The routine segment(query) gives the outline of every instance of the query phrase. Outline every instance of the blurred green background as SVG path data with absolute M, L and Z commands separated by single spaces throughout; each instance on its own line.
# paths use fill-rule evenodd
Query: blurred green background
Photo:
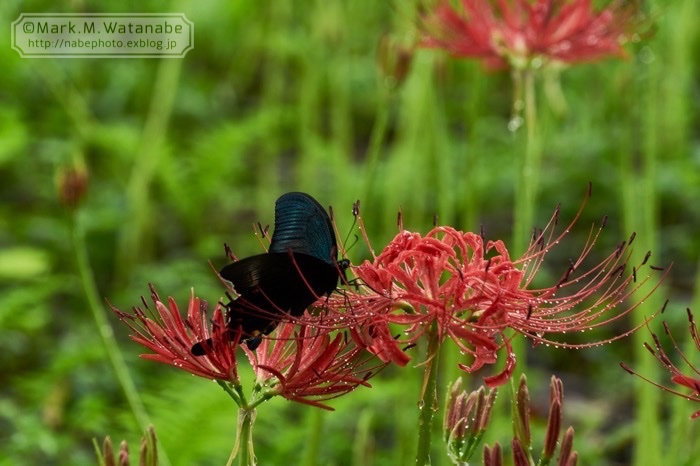
M 193 286 L 197 295 L 215 302 L 223 292 L 207 261 L 218 267 L 226 263 L 222 243 L 227 242 L 241 258 L 261 251 L 252 232 L 252 223 L 272 224 L 274 200 L 285 191 L 304 190 L 334 209 L 340 234 L 350 231 L 352 202 L 361 198 L 363 219 L 374 248 L 379 251 L 396 233 L 396 212 L 402 209 L 405 228 L 427 232 L 436 213 L 440 223 L 475 232 L 483 226 L 487 238 L 511 241 L 515 182 L 525 134 L 510 130 L 512 87 L 509 72 L 486 72 L 477 62 L 453 59 L 434 50 L 417 50 L 403 82 L 381 70 L 381 41 L 408 46 L 416 40 L 414 2 L 357 0 L 124 2 L 111 4 L 85 1 L 26 3 L 9 0 L 0 5 L 0 292 L 0 465 L 96 465 L 92 438 L 128 439 L 134 451 L 142 434 L 113 371 L 91 313 L 84 279 L 79 274 L 80 248 L 84 246 L 103 308 L 105 298 L 124 311 L 140 303 L 149 282 L 184 305 Z M 535 224 L 543 226 L 559 202 L 566 221 L 578 210 L 590 180 L 594 193 L 579 223 L 542 272 L 544 278 L 558 277 L 584 244 L 590 223 L 609 215 L 608 225 L 592 256 L 602 258 L 633 231 L 645 232 L 634 252 L 641 257 L 651 247 L 654 265 L 675 264 L 659 293 L 636 312 L 649 316 L 669 297 L 665 317 L 683 343 L 687 340 L 685 306 L 700 312 L 697 281 L 700 217 L 699 44 L 696 0 L 647 1 L 657 34 L 629 46 L 629 59 L 574 66 L 560 75 L 568 111 L 560 112 L 538 82 L 538 105 L 543 151 Z M 275 399 L 260 408 L 255 426 L 256 452 L 261 464 L 380 465 L 413 464 L 421 369 L 386 369 L 372 384 L 333 402 L 336 412 L 327 413 Z M 528 377 L 533 398 L 545 416 L 549 377 L 554 372 L 565 380 L 565 422 L 574 426 L 582 464 L 629 465 L 633 457 L 637 391 L 644 382 L 628 376 L 617 366 L 620 360 L 639 368 L 631 347 L 651 338 L 644 329 L 638 338 L 577 352 L 538 347 L 528 351 Z M 10 46 L 10 24 L 23 12 L 183 12 L 195 25 L 195 47 L 182 59 L 22 59 Z M 104 309 L 164 450 L 172 464 L 221 465 L 229 455 L 236 429 L 236 407 L 217 385 L 138 358 L 141 349 L 128 340 L 128 329 Z M 698 426 L 687 419 L 694 406 L 660 392 L 659 421 L 649 427 L 667 464 L 693 464 L 692 451 L 673 447 L 697 437 Z M 62 169 L 84 163 L 90 187 L 75 214 L 59 202 L 57 183 Z M 488 440 L 508 444 L 510 435 L 505 389 Z M 348 254 L 355 265 L 369 256 L 361 241 Z M 433 464 L 448 464 L 436 433 Z M 605 339 L 633 325 L 621 321 L 599 335 Z M 468 385 L 477 387 L 483 374 L 467 377 Z

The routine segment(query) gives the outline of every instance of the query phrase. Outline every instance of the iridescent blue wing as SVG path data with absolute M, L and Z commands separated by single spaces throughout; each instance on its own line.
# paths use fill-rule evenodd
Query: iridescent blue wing
M 270 253 L 281 253 L 290 251 L 310 255 L 327 263 L 334 265 L 337 260 L 337 245 L 332 224 L 327 212 L 314 198 L 307 194 L 298 192 L 293 192 L 282 195 L 276 202 L 275 211 L 275 226 L 269 250 Z

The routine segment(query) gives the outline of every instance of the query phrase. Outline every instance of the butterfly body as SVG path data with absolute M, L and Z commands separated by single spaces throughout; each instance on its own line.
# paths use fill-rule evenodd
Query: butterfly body
M 327 213 L 315 199 L 304 193 L 293 192 L 283 195 L 276 201 L 275 216 L 275 227 L 268 253 L 249 257 L 232 263 L 221 269 L 220 276 L 231 284 L 238 297 L 227 304 L 229 329 L 234 333 L 240 326 L 242 339 L 252 351 L 259 345 L 262 335 L 270 333 L 284 316 L 299 317 L 314 302 L 320 297 L 329 294 L 336 289 L 340 276 L 349 265 L 347 260 L 337 261 L 337 245 L 332 224 Z M 206 353 L 205 345 L 198 343 L 192 349 L 193 354 L 202 355 Z

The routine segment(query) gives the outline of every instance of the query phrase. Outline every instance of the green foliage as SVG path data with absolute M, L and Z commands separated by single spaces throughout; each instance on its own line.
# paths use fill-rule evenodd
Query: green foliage
M 507 131 L 511 101 L 511 77 L 425 49 L 416 52 L 408 78 L 399 86 L 388 82 L 377 72 L 376 53 L 381 36 L 388 33 L 408 43 L 415 37 L 412 6 L 405 2 L 341 1 L 256 2 L 251 0 L 198 2 L 153 0 L 131 5 L 76 1 L 60 6 L 44 1 L 33 2 L 30 11 L 95 12 L 184 12 L 195 24 L 195 48 L 183 59 L 22 59 L 10 47 L 8 33 L 0 43 L 0 281 L 0 374 L 0 464 L 96 465 L 91 439 L 109 436 L 137 445 L 143 429 L 134 418 L 93 321 L 80 279 L 71 238 L 72 221 L 81 223 L 99 295 L 123 310 L 137 304 L 152 281 L 163 295 L 185 302 L 192 288 L 213 304 L 223 293 L 207 261 L 218 267 L 225 263 L 224 241 L 241 257 L 261 251 L 251 225 L 273 223 L 273 200 L 285 191 L 304 190 L 334 208 L 342 237 L 351 228 L 351 204 L 359 197 L 365 226 L 377 252 L 397 232 L 396 213 L 401 208 L 405 227 L 426 232 L 437 213 L 440 223 L 478 232 L 482 224 L 487 238 L 510 240 L 517 158 L 523 153 L 524 135 Z M 697 1 L 651 2 L 658 34 L 631 47 L 628 60 L 578 66 L 562 73 L 561 82 L 569 113 L 562 116 L 553 111 L 543 91 L 538 93 L 544 150 L 536 217 L 542 226 L 560 202 L 564 220 L 576 213 L 588 181 L 593 181 L 593 196 L 566 249 L 555 251 L 542 276 L 558 277 L 586 237 L 589 224 L 609 214 L 608 228 L 596 248 L 605 255 L 634 229 L 652 233 L 638 240 L 638 255 L 652 247 L 655 265 L 675 264 L 659 297 L 640 308 L 640 316 L 653 314 L 665 294 L 672 300 L 665 317 L 680 336 L 685 334 L 684 307 L 700 304 L 696 288 L 700 222 L 699 115 Z M 277 398 L 260 407 L 255 425 L 256 453 L 262 464 L 293 464 L 306 457 L 312 430 L 321 429 L 316 465 L 410 464 L 415 453 L 421 369 L 387 369 L 371 384 L 333 402 L 334 413 L 319 413 Z M 548 377 L 555 372 L 565 384 L 564 418 L 576 428 L 576 447 L 584 464 L 629 464 L 633 455 L 633 426 L 641 381 L 627 378 L 616 363 L 633 359 L 631 348 L 650 338 L 643 330 L 638 341 L 627 340 L 582 352 L 534 348 L 528 352 L 532 403 L 546 398 Z M 129 341 L 127 328 L 111 315 L 107 316 L 158 436 L 161 449 L 173 465 L 225 463 L 235 438 L 236 407 L 217 385 L 138 358 L 139 349 Z M 666 464 L 693 464 L 698 425 L 686 419 L 692 409 L 659 393 L 665 410 L 660 424 L 645 426 L 659 440 Z M 58 172 L 80 160 L 88 168 L 88 190 L 76 214 L 60 205 L 56 187 Z M 511 437 L 507 409 L 497 409 L 485 440 L 502 442 Z M 0 6 L 2 31 L 30 6 L 10 1 Z M 387 125 L 371 164 L 370 141 L 381 117 Z M 543 439 L 544 420 L 533 409 L 533 439 Z M 369 256 L 361 241 L 348 254 L 355 265 Z M 448 464 L 441 449 L 434 445 L 433 464 Z M 468 378 L 476 385 L 483 373 Z M 496 404 L 508 407 L 504 394 Z

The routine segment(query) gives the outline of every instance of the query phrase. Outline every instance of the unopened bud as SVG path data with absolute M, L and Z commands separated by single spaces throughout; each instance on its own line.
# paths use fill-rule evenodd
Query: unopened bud
M 88 188 L 88 173 L 86 167 L 80 164 L 69 167 L 64 167 L 59 170 L 57 178 L 58 195 L 61 203 L 66 206 L 73 209 L 79 205 L 86 193 Z
M 157 443 L 154 427 L 150 425 L 146 434 L 142 439 L 140 453 L 140 466 L 158 466 Z
M 101 453 L 98 446 L 96 445 L 97 452 L 100 466 L 129 466 L 130 464 L 128 443 L 124 440 L 120 443 L 119 450 L 116 459 L 112 442 L 108 435 L 103 442 Z M 139 459 L 139 466 L 157 466 L 158 462 L 156 439 L 156 435 L 153 426 L 150 426 L 141 441 Z
M 472 456 L 485 432 L 490 418 L 490 414 L 495 400 L 496 390 L 491 390 L 487 396 L 483 386 L 476 391 L 469 393 L 462 391 L 461 379 L 458 379 L 454 384 L 448 396 L 444 425 L 443 435 L 447 446 L 448 455 L 454 464 L 463 464 Z
M 406 46 L 399 43 L 389 35 L 384 35 L 380 41 L 378 48 L 378 54 L 377 58 L 378 64 L 382 78 L 389 88 L 397 88 L 403 83 L 410 70 L 414 52 L 414 46 Z
M 497 441 L 492 449 L 489 445 L 485 445 L 484 449 L 484 453 L 483 462 L 484 466 L 502 466 L 503 460 L 500 444 Z
M 104 466 L 116 466 L 114 458 L 114 452 L 112 443 L 111 439 L 108 435 L 103 442 L 103 446 L 101 462 Z
M 560 379 L 552 375 L 550 383 L 550 408 L 543 452 L 543 458 L 546 462 L 553 457 L 555 452 L 560 432 L 562 417 L 563 385 Z
M 119 466 L 129 466 L 129 452 L 127 442 L 124 440 L 120 443 L 119 454 L 118 460 Z
M 529 392 L 527 386 L 527 377 L 522 373 L 519 383 L 515 399 L 516 401 L 513 408 L 514 416 L 513 420 L 514 424 L 515 437 L 519 440 L 520 444 L 527 450 L 529 450 L 531 442 L 530 423 L 530 401 Z

